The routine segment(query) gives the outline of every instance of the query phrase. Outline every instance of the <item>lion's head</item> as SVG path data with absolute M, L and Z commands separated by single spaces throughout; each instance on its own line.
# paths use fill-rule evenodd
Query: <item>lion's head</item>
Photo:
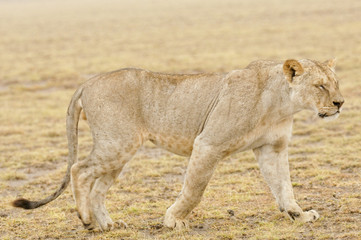
M 292 99 L 297 106 L 308 109 L 314 110 L 320 118 L 329 119 L 334 119 L 338 117 L 340 112 L 341 112 L 344 99 L 339 90 L 339 85 L 335 71 L 335 60 L 333 59 L 322 63 L 311 60 L 303 60 L 299 61 L 295 60 L 288 60 L 284 63 L 283 68 L 284 73 L 292 89 Z

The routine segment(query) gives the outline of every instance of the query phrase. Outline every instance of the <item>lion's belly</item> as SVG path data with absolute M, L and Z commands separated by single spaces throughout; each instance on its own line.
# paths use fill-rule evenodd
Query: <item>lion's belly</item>
M 194 139 L 193 137 L 186 137 L 177 135 L 169 134 L 163 134 L 155 133 L 153 134 L 149 134 L 149 140 L 156 145 L 173 153 L 183 156 L 190 156 L 193 149 L 193 145 Z

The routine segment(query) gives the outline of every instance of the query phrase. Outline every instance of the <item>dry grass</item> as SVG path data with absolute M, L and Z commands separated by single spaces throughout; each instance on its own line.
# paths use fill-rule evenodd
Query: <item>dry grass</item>
M 55 0 L 0 1 L 0 175 L 0 239 L 243 239 L 359 239 L 361 232 L 361 176 L 361 147 L 361 108 L 359 67 L 361 63 L 361 1 L 337 1 L 225 0 L 145 1 L 67 1 Z M 341 89 L 346 100 L 344 111 L 338 120 L 328 123 L 316 120 L 307 112 L 296 115 L 293 140 L 290 150 L 290 165 L 295 194 L 301 206 L 318 210 L 322 217 L 314 224 L 292 223 L 278 211 L 275 202 L 261 176 L 256 162 L 250 152 L 235 155 L 221 162 L 207 189 L 203 200 L 190 216 L 191 230 L 179 232 L 166 229 L 161 225 L 164 212 L 175 199 L 181 188 L 182 176 L 187 160 L 157 149 L 150 145 L 145 146 L 129 165 L 109 193 L 107 204 L 113 218 L 125 220 L 129 225 L 128 229 L 103 233 L 84 231 L 76 215 L 70 189 L 53 203 L 31 212 L 10 208 L 9 202 L 19 196 L 40 198 L 52 192 L 58 185 L 65 171 L 66 160 L 65 113 L 70 98 L 77 86 L 92 74 L 132 66 L 167 72 L 224 71 L 244 67 L 253 59 L 307 58 L 323 60 L 334 56 L 338 58 L 338 74 L 341 80 Z M 86 123 L 82 121 L 80 125 L 80 158 L 86 157 L 91 145 L 91 140 Z M 234 210 L 235 217 L 231 217 L 226 210 Z

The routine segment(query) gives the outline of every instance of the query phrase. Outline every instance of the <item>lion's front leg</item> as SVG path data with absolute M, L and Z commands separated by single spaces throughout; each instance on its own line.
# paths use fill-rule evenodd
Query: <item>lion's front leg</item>
M 299 220 L 303 222 L 315 221 L 319 218 L 319 214 L 316 211 L 312 210 L 304 212 L 295 201 L 291 182 L 289 169 L 288 156 L 287 141 L 281 139 L 273 145 L 265 145 L 253 150 L 255 154 L 260 166 L 261 172 L 270 188 L 282 212 L 284 211 L 287 213 L 291 220 Z M 282 143 L 279 141 L 285 141 Z
M 219 159 L 221 158 L 217 152 L 215 148 L 209 146 L 205 146 L 199 143 L 195 143 L 190 159 L 187 170 L 182 191 L 174 204 L 170 207 L 167 210 L 164 221 L 165 226 L 179 229 L 188 227 L 188 224 L 186 218 L 191 211 L 197 206 L 200 201 L 206 187 L 213 174 L 214 170 Z

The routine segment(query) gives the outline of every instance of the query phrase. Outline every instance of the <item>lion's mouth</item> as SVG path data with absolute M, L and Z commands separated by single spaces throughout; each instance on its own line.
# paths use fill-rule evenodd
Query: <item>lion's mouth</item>
M 318 116 L 321 118 L 325 118 L 333 116 L 339 114 L 340 112 L 338 109 L 336 112 L 332 114 L 322 113 L 318 113 Z

